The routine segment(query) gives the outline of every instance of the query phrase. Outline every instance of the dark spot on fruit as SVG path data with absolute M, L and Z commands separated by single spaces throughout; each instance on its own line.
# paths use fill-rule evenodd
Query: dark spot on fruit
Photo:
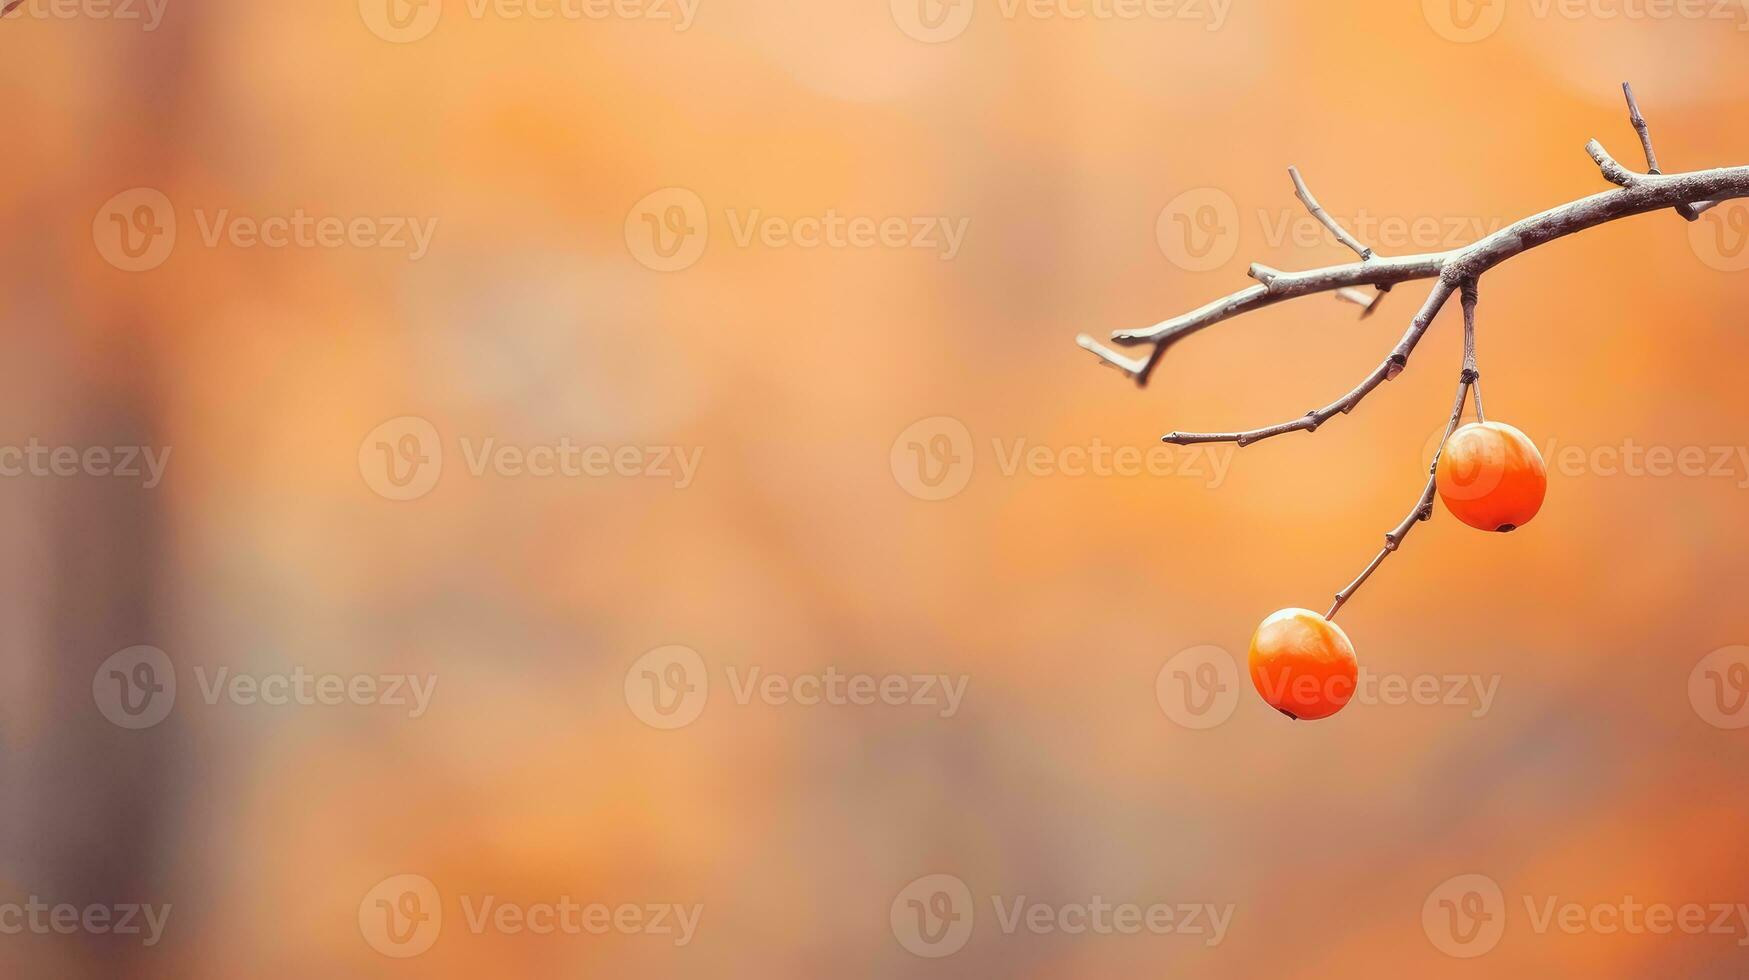
M 1508 523 L 1510 524 L 1504 524 L 1498 527 L 1497 531 L 1501 533 L 1512 532 L 1516 527 L 1516 525 Z

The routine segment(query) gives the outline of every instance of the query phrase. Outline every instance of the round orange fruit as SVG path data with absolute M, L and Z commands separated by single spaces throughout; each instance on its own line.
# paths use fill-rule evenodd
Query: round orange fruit
M 1350 640 L 1337 625 L 1316 612 L 1300 608 L 1286 608 L 1270 615 L 1259 626 L 1250 644 L 1249 665 L 1253 683 L 1265 702 L 1295 720 L 1318 720 L 1334 714 L 1347 704 L 1355 692 L 1358 676 L 1358 662 Z
M 1547 489 L 1546 467 L 1540 452 L 1525 434 L 1509 424 L 1492 421 L 1468 424 L 1456 430 L 1446 442 L 1440 454 L 1435 474 L 1438 492 L 1447 509 L 1463 523 L 1482 530 L 1506 532 L 1523 526 L 1540 511 Z

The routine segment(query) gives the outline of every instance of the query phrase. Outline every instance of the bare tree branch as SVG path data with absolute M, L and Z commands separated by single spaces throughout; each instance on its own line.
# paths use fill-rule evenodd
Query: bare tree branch
M 1111 340 L 1121 346 L 1152 345 L 1146 357 L 1128 357 L 1081 334 L 1079 344 L 1145 386 L 1168 346 L 1212 325 L 1283 301 L 1326 292 L 1371 311 L 1378 303 L 1359 288 L 1370 285 L 1381 292 L 1400 282 L 1435 279 L 1425 303 L 1387 358 L 1343 397 L 1294 419 L 1256 429 L 1214 433 L 1168 433 L 1162 440 L 1177 445 L 1228 441 L 1243 446 L 1292 431 L 1314 431 L 1336 415 L 1351 412 L 1369 393 L 1404 370 L 1416 345 L 1454 292 L 1460 292 L 1464 323 L 1464 354 L 1455 402 L 1423 491 L 1411 513 L 1385 536 L 1385 545 L 1359 575 L 1336 595 L 1327 617 L 1332 618 L 1390 555 L 1398 549 L 1414 524 L 1431 517 L 1438 461 L 1473 389 L 1478 419 L 1485 421 L 1477 366 L 1475 312 L 1480 276 L 1496 266 L 1534 247 L 1617 219 L 1672 208 L 1689 220 L 1725 201 L 1749 196 L 1749 165 L 1664 175 L 1659 169 L 1649 130 L 1629 84 L 1622 85 L 1630 116 L 1648 161 L 1643 174 L 1619 164 L 1596 139 L 1584 147 L 1604 177 L 1617 188 L 1563 204 L 1519 221 L 1467 245 L 1444 252 L 1396 257 L 1379 256 L 1352 236 L 1319 205 L 1296 168 L 1289 168 L 1300 201 L 1336 238 L 1360 257 L 1359 262 L 1290 273 L 1255 263 L 1247 271 L 1257 284 L 1147 328 L 1114 332 Z
M 1620 165 L 1593 139 L 1586 148 L 1606 178 L 1620 187 L 1564 204 L 1512 224 L 1470 244 L 1445 252 L 1389 257 L 1375 255 L 1371 260 L 1296 272 L 1282 272 L 1257 265 L 1252 273 L 1260 282 L 1184 314 L 1141 329 L 1116 331 L 1111 340 L 1121 346 L 1154 345 L 1146 358 L 1127 357 L 1083 334 L 1079 344 L 1145 386 L 1168 346 L 1209 326 L 1289 299 L 1364 286 L 1385 286 L 1413 280 L 1437 278 L 1445 282 L 1447 294 L 1464 280 L 1476 278 L 1498 264 L 1539 245 L 1620 218 L 1683 205 L 1710 206 L 1725 200 L 1749 197 L 1749 165 L 1676 174 L 1638 174 Z M 1285 432 L 1317 426 L 1300 421 Z

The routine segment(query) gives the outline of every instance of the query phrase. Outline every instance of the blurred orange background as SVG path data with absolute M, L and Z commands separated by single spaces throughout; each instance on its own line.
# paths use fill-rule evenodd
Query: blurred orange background
M 0 317 L 10 358 L 0 445 L 170 447 L 161 482 L 32 473 L 1 479 L 0 902 L 170 905 L 161 941 L 53 929 L 0 934 L 0 964 L 12 976 L 1195 976 L 1740 975 L 1749 914 L 1726 933 L 1537 926 L 1546 903 L 1747 903 L 1748 707 L 1706 708 L 1707 655 L 1746 643 L 1749 204 L 1723 206 L 1692 227 L 1668 212 L 1619 221 L 1517 257 L 1481 282 L 1480 353 L 1488 411 L 1556 450 L 1540 519 L 1510 536 L 1477 534 L 1438 510 L 1341 613 L 1366 671 L 1442 684 L 1440 703 L 1355 703 L 1327 722 L 1290 723 L 1256 698 L 1240 666 L 1218 725 L 1185 724 L 1172 658 L 1211 644 L 1240 663 L 1255 623 L 1280 606 L 1326 607 L 1413 503 L 1458 370 L 1460 314 L 1450 303 L 1402 376 L 1318 432 L 1177 460 L 1171 475 L 1067 475 L 1077 452 L 1286 420 L 1345 392 L 1395 344 L 1427 285 L 1398 286 L 1372 318 L 1320 295 L 1218 325 L 1175 347 L 1143 391 L 1072 342 L 1158 321 L 1244 286 L 1249 261 L 1291 270 L 1351 260 L 1295 202 L 1284 168 L 1298 164 L 1323 204 L 1386 254 L 1438 250 L 1607 186 L 1581 148 L 1592 136 L 1640 168 L 1618 83 L 1633 80 L 1667 172 L 1749 163 L 1749 39 L 1743 11 L 1489 3 L 1050 3 L 766 0 L 514 6 L 455 0 L 242 4 L 171 0 L 160 9 L 32 0 L 0 22 L 9 137 L 0 200 Z M 266 705 L 202 692 L 216 673 L 434 677 L 428 712 L 370 703 Z M 485 895 L 500 903 L 674 904 L 703 912 L 689 941 L 635 929 L 544 935 L 469 922 Z M 784 678 L 941 676 L 965 683 L 960 705 L 819 703 L 737 690 L 750 669 Z M 162 723 L 130 730 L 102 710 L 109 657 L 142 644 L 164 652 L 178 685 Z M 389 233 L 401 217 L 433 229 L 428 246 L 253 244 L 212 228 L 302 214 Z M 1227 909 L 1225 933 L 1065 931 L 1061 910 L 1092 901 Z M 631 447 L 643 473 L 545 477 L 469 462 L 493 445 Z M 694 719 L 663 729 L 639 700 L 646 652 L 675 645 L 710 682 Z M 417 956 L 369 923 L 384 883 L 419 875 L 441 901 L 442 929 Z M 907 895 L 927 875 L 952 875 L 972 897 L 962 948 L 907 931 Z M 1498 885 L 1493 945 L 1441 930 L 1446 883 L 1473 874 Z M 384 423 L 413 417 L 437 433 L 443 465 L 412 500 L 373 466 L 426 461 Z M 1611 462 L 1626 447 L 1701 448 L 1707 473 L 1635 473 Z M 1187 260 L 1171 205 L 1193 191 L 1232 210 Z M 900 237 L 807 246 L 836 217 L 902 221 Z M 1058 910 L 1054 929 L 1002 926 L 1016 896 Z M 134 272 L 113 235 L 140 232 L 170 251 Z M 176 223 L 134 225 L 137 187 L 161 193 Z M 690 481 L 654 475 L 656 449 L 698 461 Z M 1488 705 L 1442 697 L 1472 677 L 1495 686 Z M 922 470 L 952 464 L 957 493 Z

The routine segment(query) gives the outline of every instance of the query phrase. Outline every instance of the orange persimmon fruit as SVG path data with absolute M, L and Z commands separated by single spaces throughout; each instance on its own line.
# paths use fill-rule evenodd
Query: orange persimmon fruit
M 1536 446 L 1522 431 L 1504 422 L 1474 422 L 1455 430 L 1440 452 L 1435 475 L 1438 492 L 1447 509 L 1464 524 L 1483 530 L 1507 532 L 1524 525 L 1538 513 L 1545 499 L 1547 484 L 1546 464 Z
M 1357 688 L 1358 665 L 1353 646 L 1340 627 L 1316 612 L 1300 608 L 1286 608 L 1272 614 L 1259 625 L 1249 649 L 1249 668 L 1254 685 L 1265 702 L 1295 720 L 1318 720 L 1334 714 L 1348 703 Z

